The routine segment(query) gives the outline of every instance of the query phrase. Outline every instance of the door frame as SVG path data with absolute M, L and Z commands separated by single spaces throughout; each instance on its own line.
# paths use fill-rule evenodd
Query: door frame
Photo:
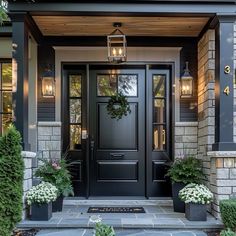
M 145 146 L 145 156 L 148 156 L 150 152 L 147 147 L 147 143 L 150 138 L 150 136 L 148 140 L 147 123 L 147 101 L 148 103 L 147 96 L 148 96 L 147 91 L 147 84 L 148 72 L 149 66 L 153 66 L 160 69 L 167 68 L 170 70 L 170 74 L 169 93 L 169 98 L 170 104 L 169 102 L 170 112 L 169 123 L 173 129 L 170 129 L 169 141 L 170 151 L 169 150 L 170 155 L 170 159 L 174 160 L 173 156 L 174 152 L 174 138 L 175 116 L 175 82 L 176 78 L 175 71 L 175 62 L 160 62 L 146 61 L 144 62 L 130 62 L 125 64 L 125 66 L 130 67 L 140 66 L 141 65 L 146 66 L 145 90 L 146 95 L 145 96 L 146 101 L 145 102 L 145 131 L 146 135 Z M 64 76 L 64 72 L 63 67 L 64 65 L 85 66 L 86 80 L 87 89 L 86 90 L 86 100 L 87 98 L 86 107 L 87 105 L 86 114 L 86 118 L 90 117 L 89 104 L 90 104 L 89 83 L 89 65 L 105 66 L 109 66 L 108 62 L 61 62 L 61 75 L 62 79 L 61 84 L 62 84 L 61 89 L 61 105 L 63 108 L 65 96 L 63 92 L 64 86 L 64 81 L 63 83 Z M 90 176 L 89 172 L 90 160 L 90 135 L 86 140 L 86 149 L 84 153 L 86 162 L 86 168 L 84 176 L 86 177 L 86 193 L 85 197 L 88 199 L 90 191 Z M 148 165 L 148 157 L 145 160 L 146 165 L 145 168 L 145 179 L 146 177 L 145 186 L 145 196 L 143 197 L 150 198 L 149 192 L 149 188 L 150 188 L 148 179 L 147 175 L 149 170 Z M 86 129 L 89 135 L 90 133 L 90 125 L 87 118 Z M 61 112 L 61 120 L 64 121 L 63 115 Z M 62 134 L 63 134 L 64 128 L 64 125 L 62 125 Z

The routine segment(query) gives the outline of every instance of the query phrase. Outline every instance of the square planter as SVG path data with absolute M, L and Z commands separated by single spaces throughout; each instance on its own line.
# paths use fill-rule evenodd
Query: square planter
M 53 202 L 52 203 L 52 212 L 61 212 L 63 207 L 63 199 L 64 199 L 63 195 L 61 195 Z
M 31 206 L 31 220 L 36 221 L 48 221 L 52 216 L 52 202 L 51 202 L 47 204 L 46 203 L 44 204 L 34 204 L 34 202 Z
M 173 183 L 172 186 L 172 196 L 173 202 L 174 212 L 179 212 L 184 213 L 185 211 L 185 203 L 180 199 L 178 195 L 180 190 L 183 189 L 186 185 L 183 183 Z
M 185 214 L 186 218 L 190 221 L 206 221 L 207 219 L 207 205 L 203 204 L 191 203 L 186 203 L 185 212 Z

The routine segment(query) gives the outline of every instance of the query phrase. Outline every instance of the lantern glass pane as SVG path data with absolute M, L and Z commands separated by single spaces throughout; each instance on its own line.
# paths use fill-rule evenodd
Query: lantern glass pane
M 193 92 L 193 81 L 192 77 L 188 77 L 190 78 L 181 78 L 181 95 L 184 97 L 188 97 L 192 96 Z
M 47 97 L 51 97 L 55 95 L 54 93 L 55 89 L 54 78 L 52 77 L 43 77 L 42 82 L 42 92 L 43 96 Z

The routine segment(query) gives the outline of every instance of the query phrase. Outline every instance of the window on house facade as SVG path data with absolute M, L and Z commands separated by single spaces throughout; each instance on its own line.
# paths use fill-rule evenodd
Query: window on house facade
M 12 65 L 10 61 L 0 61 L 0 109 L 0 133 L 1 135 L 5 132 L 7 128 L 12 122 Z

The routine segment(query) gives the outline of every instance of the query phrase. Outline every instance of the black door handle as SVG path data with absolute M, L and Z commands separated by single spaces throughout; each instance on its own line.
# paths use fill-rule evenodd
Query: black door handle
M 95 142 L 93 138 L 92 138 L 90 142 L 91 158 L 91 160 L 94 160 L 94 152 Z

